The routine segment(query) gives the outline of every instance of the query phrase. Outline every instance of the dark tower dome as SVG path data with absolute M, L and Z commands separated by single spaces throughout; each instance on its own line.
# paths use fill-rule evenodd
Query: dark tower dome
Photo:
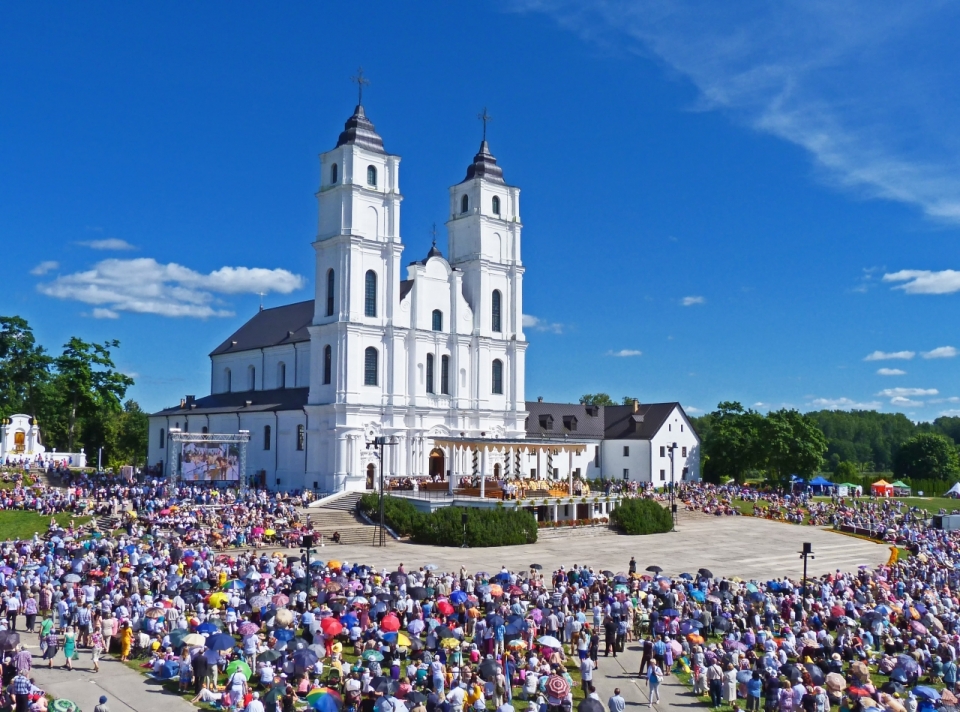
M 374 125 L 365 115 L 363 106 L 358 104 L 353 115 L 346 121 L 344 130 L 339 136 L 337 147 L 345 145 L 356 145 L 374 152 L 385 153 L 382 138 L 376 133 Z
M 468 166 L 466 177 L 463 182 L 476 178 L 482 178 L 494 183 L 505 184 L 502 169 L 497 165 L 495 157 L 490 153 L 487 141 L 483 139 L 479 151 L 475 156 L 472 164 Z

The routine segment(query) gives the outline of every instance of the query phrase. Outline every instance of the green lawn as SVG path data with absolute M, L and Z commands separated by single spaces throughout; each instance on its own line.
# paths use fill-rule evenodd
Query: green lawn
M 19 510 L 0 511 L 0 541 L 7 541 L 17 539 L 24 539 L 32 537 L 34 533 L 45 534 L 48 530 L 50 520 L 48 516 L 42 516 L 32 512 Z M 72 518 L 78 527 L 90 521 L 89 516 L 76 517 L 69 513 L 59 513 L 54 516 L 61 526 L 68 527 Z

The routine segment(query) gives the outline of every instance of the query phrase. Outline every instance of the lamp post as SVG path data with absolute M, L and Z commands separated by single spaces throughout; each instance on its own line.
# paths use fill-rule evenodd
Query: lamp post
M 670 503 L 673 526 L 673 530 L 675 532 L 677 516 L 677 507 L 675 501 L 675 472 L 674 461 L 675 451 L 678 446 L 676 442 L 674 442 L 667 446 L 671 463 L 670 492 Z
M 385 525 L 384 510 L 384 492 L 385 488 L 384 475 L 384 447 L 397 445 L 399 440 L 394 436 L 377 436 L 373 440 L 367 442 L 367 449 L 373 449 L 380 463 L 379 523 L 378 546 L 382 547 L 385 546 L 385 540 L 384 529 Z
M 808 559 L 815 559 L 812 550 L 812 545 L 808 542 L 804 542 L 802 545 L 802 551 L 800 552 L 800 556 L 803 560 L 802 594 L 802 598 L 797 608 L 798 612 L 798 618 L 801 617 L 803 609 L 803 601 L 805 600 L 807 592 L 807 571 Z

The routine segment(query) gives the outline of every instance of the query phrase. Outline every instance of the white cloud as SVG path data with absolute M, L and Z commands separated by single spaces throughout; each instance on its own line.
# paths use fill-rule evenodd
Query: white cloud
M 950 403 L 960 403 L 960 397 L 954 396 L 955 397 L 950 397 L 934 399 L 929 400 L 929 403 L 933 404 Z
M 895 360 L 911 360 L 916 354 L 912 351 L 884 352 L 879 350 L 865 356 L 864 361 Z
M 686 296 L 681 300 L 681 304 L 684 306 L 700 305 L 706 302 L 705 298 L 701 296 Z
M 882 408 L 882 404 L 878 401 L 860 402 L 844 397 L 840 398 L 816 398 L 811 401 L 811 405 L 817 408 L 829 410 L 878 410 Z
M 906 375 L 906 372 L 900 369 L 890 368 L 879 368 L 876 373 L 882 376 L 899 376 Z
M 954 35 L 943 28 L 956 27 L 959 8 L 956 3 L 830 2 L 763 3 L 756 0 L 734 3 L 703 0 L 605 0 L 586 4 L 577 0 L 523 0 L 519 8 L 547 13 L 583 38 L 611 48 L 654 57 L 675 75 L 691 82 L 698 91 L 702 110 L 720 110 L 737 122 L 802 147 L 809 153 L 825 181 L 862 194 L 914 205 L 931 217 L 960 223 L 960 144 L 953 140 L 960 106 L 953 98 Z
M 960 416 L 960 409 L 950 409 L 939 412 L 939 415 L 946 417 L 955 417 Z
M 883 282 L 903 282 L 894 288 L 900 289 L 909 294 L 950 294 L 960 291 L 960 271 L 950 270 L 935 271 L 923 270 L 900 270 L 900 271 L 883 275 Z
M 92 315 L 95 319 L 119 319 L 119 313 L 111 309 L 98 307 L 93 310 Z
M 642 351 L 638 350 L 628 349 L 623 349 L 615 351 L 612 350 L 608 351 L 606 355 L 610 356 L 619 357 L 634 357 L 642 355 Z
M 694 406 L 684 406 L 684 411 L 687 413 L 698 413 L 703 412 L 702 409 L 698 408 Z
M 954 358 L 958 355 L 958 351 L 955 347 L 949 346 L 942 346 L 921 354 L 924 359 Z
M 890 398 L 923 396 L 938 395 L 939 391 L 936 389 L 910 388 L 899 387 L 884 389 L 877 393 L 877 396 Z
M 174 317 L 219 317 L 232 316 L 232 311 L 223 308 L 215 294 L 266 293 L 274 292 L 286 294 L 302 287 L 305 279 L 286 270 L 238 267 L 223 267 L 206 275 L 174 263 L 162 264 L 151 258 L 133 259 L 108 259 L 97 263 L 92 269 L 61 276 L 49 283 L 37 285 L 38 291 L 52 297 L 78 301 L 98 307 L 94 311 L 95 318 L 113 318 L 119 312 L 143 313 Z
M 133 250 L 137 248 L 124 240 L 117 238 L 107 238 L 98 240 L 84 241 L 79 242 L 80 245 L 96 250 L 124 251 Z
M 37 276 L 42 276 L 53 270 L 59 269 L 60 264 L 56 261 L 43 261 L 31 270 L 30 269 L 30 274 Z
M 918 401 L 909 399 L 904 397 L 895 397 L 890 400 L 891 405 L 899 407 L 917 407 L 925 405 L 922 401 Z
M 523 328 L 538 331 L 559 334 L 563 333 L 564 325 L 561 323 L 549 322 L 528 314 L 522 314 L 522 324 Z

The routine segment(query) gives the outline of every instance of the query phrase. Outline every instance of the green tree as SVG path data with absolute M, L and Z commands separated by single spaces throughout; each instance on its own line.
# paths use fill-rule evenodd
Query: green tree
M 119 347 L 119 341 L 113 340 L 98 344 L 85 342 L 73 336 L 65 346 L 63 353 L 55 359 L 57 374 L 53 382 L 54 387 L 62 396 L 67 422 L 67 451 L 72 452 L 77 441 L 78 421 L 88 426 L 95 426 L 97 418 L 111 412 L 120 413 L 122 400 L 128 388 L 134 384 L 132 379 L 117 371 L 111 355 L 111 349 Z
M 122 412 L 116 413 L 110 412 L 104 427 L 104 445 L 106 452 L 106 465 L 116 470 L 125 465 L 143 466 L 145 464 L 148 442 L 148 417 L 136 401 L 129 400 L 124 403 Z
M 738 482 L 743 482 L 749 472 L 759 465 L 761 415 L 754 410 L 745 410 L 739 402 L 720 402 L 716 411 L 710 414 L 710 436 L 703 440 L 703 452 L 709 459 L 705 460 L 704 471 L 705 477 L 712 481 L 718 481 L 725 476 L 734 478 Z
M 585 394 L 579 398 L 579 402 L 584 405 L 611 406 L 616 404 L 610 396 L 606 393 L 597 393 L 595 394 Z
M 792 474 L 804 477 L 812 476 L 822 468 L 824 461 L 824 454 L 827 450 L 827 442 L 815 420 L 806 416 L 795 410 L 782 409 L 767 414 L 761 427 L 763 463 L 772 477 L 780 482 L 786 482 Z
M 960 463 L 955 445 L 945 436 L 935 433 L 921 433 L 903 443 L 894 459 L 893 473 L 899 478 L 908 477 L 914 479 L 936 479 L 945 480 L 954 478 L 960 475 Z
M 0 316 L 0 416 L 8 416 L 18 412 L 36 416 L 40 415 L 41 396 L 40 389 L 49 381 L 51 360 L 42 347 L 37 344 L 32 330 L 26 320 L 18 316 Z
M 634 401 L 640 400 L 632 396 L 623 396 L 621 399 L 621 405 L 633 405 Z
M 834 481 L 841 484 L 845 482 L 849 482 L 854 478 L 860 477 L 860 473 L 856 463 L 848 461 L 842 461 L 836 467 L 835 472 Z

